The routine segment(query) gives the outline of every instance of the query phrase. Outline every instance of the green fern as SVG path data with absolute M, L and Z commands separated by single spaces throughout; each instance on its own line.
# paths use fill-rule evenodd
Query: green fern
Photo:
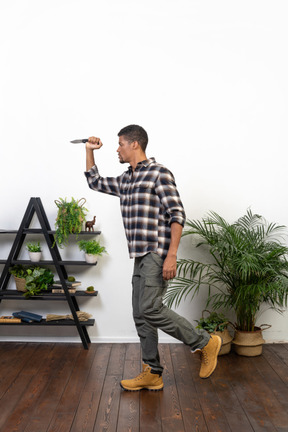
M 55 224 L 55 241 L 53 247 L 56 242 L 61 249 L 68 244 L 69 236 L 71 234 L 75 234 L 77 238 L 82 229 L 83 223 L 86 219 L 87 209 L 83 205 L 79 205 L 79 201 L 75 200 L 72 196 L 71 202 L 67 202 L 66 198 L 59 198 L 59 201 L 55 201 L 58 208 L 58 212 Z

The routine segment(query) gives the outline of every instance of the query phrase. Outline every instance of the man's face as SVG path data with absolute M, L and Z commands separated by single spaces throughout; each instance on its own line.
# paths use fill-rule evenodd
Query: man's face
M 130 142 L 126 140 L 124 136 L 120 136 L 119 139 L 119 146 L 117 150 L 119 161 L 121 163 L 129 163 L 131 159 L 132 153 L 131 143 L 128 143 Z

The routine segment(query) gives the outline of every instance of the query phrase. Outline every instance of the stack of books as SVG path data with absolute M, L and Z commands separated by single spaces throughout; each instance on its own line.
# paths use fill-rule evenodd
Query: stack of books
M 33 313 L 25 311 L 21 311 L 19 312 L 15 312 L 12 314 L 14 318 L 19 319 L 23 322 L 31 323 L 32 322 L 37 321 L 35 322 L 40 322 L 42 319 L 42 315 L 40 315 Z
M 74 281 L 72 282 L 65 280 L 65 282 L 68 288 L 69 293 L 75 293 L 76 291 L 76 287 L 81 285 L 81 282 L 79 281 Z M 63 293 L 65 292 L 62 285 L 61 281 L 60 280 L 58 281 L 54 281 L 53 285 L 52 286 L 52 293 Z

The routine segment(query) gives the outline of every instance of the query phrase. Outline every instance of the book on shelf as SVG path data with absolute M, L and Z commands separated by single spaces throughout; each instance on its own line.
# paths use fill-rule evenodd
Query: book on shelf
M 20 318 L 22 321 L 27 322 L 31 322 L 35 321 L 40 322 L 42 319 L 42 315 L 40 315 L 33 313 L 25 311 L 21 311 L 19 312 L 14 312 L 12 315 L 16 318 Z
M 17 318 L 13 316 L 1 316 L 0 319 L 0 323 L 21 323 L 21 319 L 19 318 Z
M 13 316 L 18 319 L 20 319 L 20 322 L 24 322 L 29 323 L 33 322 L 33 320 L 28 318 L 23 317 L 19 317 L 21 316 L 17 313 L 13 313 Z
M 53 288 L 52 291 L 52 293 L 65 293 L 64 289 L 62 288 Z M 70 293 L 74 293 L 76 292 L 76 288 L 68 288 L 68 292 Z

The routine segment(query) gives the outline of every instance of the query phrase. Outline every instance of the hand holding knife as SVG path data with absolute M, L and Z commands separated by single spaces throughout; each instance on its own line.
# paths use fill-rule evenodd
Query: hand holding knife
M 88 139 L 78 139 L 70 141 L 71 143 L 76 144 L 85 143 L 89 142 L 90 145 L 91 143 L 91 149 L 100 149 L 103 145 L 103 144 L 100 139 L 101 138 L 91 137 Z

